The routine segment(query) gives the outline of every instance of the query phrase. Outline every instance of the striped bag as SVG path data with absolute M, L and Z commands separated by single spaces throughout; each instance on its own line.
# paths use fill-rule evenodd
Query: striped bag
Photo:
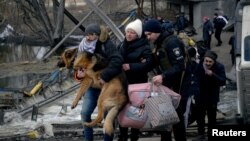
M 170 127 L 171 127 L 171 125 L 178 123 L 180 120 L 174 106 L 173 105 L 171 97 L 171 95 L 159 93 L 149 97 L 145 100 L 145 110 L 146 110 L 148 114 L 148 118 L 143 128 L 146 129 L 166 129 Z

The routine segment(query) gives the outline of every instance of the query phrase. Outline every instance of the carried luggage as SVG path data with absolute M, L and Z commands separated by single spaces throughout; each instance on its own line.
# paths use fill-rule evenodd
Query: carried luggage
M 128 93 L 129 95 L 129 102 L 119 114 L 118 117 L 118 121 L 121 127 L 130 127 L 134 128 L 141 129 L 153 130 L 157 128 L 164 128 L 164 127 L 168 128 L 169 126 L 179 122 L 179 118 L 175 110 L 178 106 L 180 101 L 181 96 L 173 91 L 167 87 L 162 85 L 158 86 L 153 85 L 153 84 L 149 82 L 147 83 L 133 84 L 129 85 Z

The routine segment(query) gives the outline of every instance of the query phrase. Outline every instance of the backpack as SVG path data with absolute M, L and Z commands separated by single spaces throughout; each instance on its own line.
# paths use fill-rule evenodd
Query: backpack
M 217 20 L 218 26 L 222 28 L 225 27 L 226 23 L 222 18 L 217 18 Z

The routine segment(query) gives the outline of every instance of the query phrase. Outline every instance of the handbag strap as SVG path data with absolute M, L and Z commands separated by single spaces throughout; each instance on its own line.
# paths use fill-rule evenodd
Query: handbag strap
M 151 85 L 150 86 L 150 91 L 151 93 L 148 98 L 152 96 L 152 94 L 155 94 L 156 92 L 155 87 L 156 85 L 151 81 L 150 80 Z M 161 92 L 157 94 L 159 95 L 162 94 L 166 94 L 162 87 L 160 87 L 162 84 L 160 86 L 156 86 L 158 87 L 158 91 L 159 91 Z

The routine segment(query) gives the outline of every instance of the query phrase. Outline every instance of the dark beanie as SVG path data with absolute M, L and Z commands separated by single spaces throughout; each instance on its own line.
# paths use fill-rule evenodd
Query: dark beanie
M 92 34 L 100 35 L 101 31 L 100 26 L 98 24 L 94 23 L 91 23 L 93 24 L 89 24 L 86 28 L 85 31 L 85 35 Z
M 155 19 L 150 19 L 152 20 L 148 20 L 144 25 L 144 31 L 146 32 L 161 33 L 162 32 L 162 28 L 161 25 L 159 21 Z
M 215 62 L 217 58 L 217 54 L 213 51 L 210 50 L 206 51 L 205 55 L 204 56 L 204 57 L 208 57 L 214 60 Z
M 196 49 L 194 47 L 190 47 L 187 49 L 189 57 L 196 57 Z

